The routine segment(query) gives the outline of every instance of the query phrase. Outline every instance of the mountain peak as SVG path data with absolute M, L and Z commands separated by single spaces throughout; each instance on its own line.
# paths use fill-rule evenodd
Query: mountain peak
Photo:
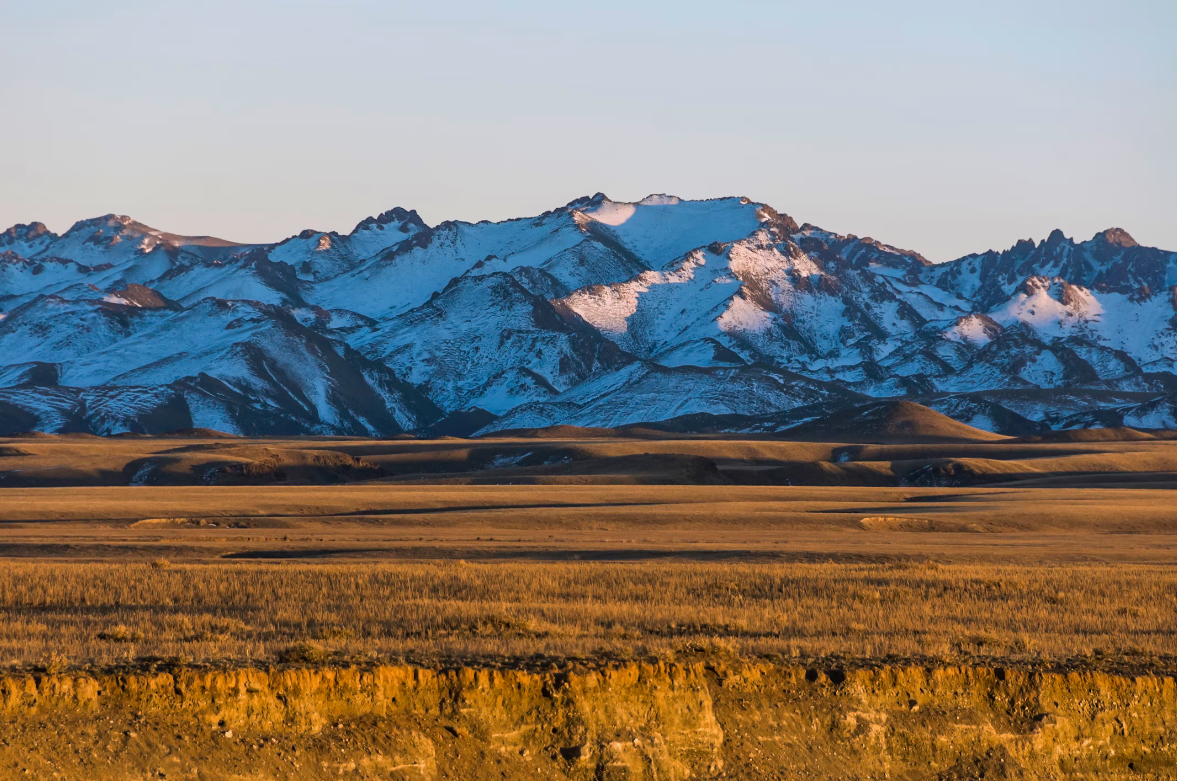
M 19 235 L 23 237 L 27 237 L 38 236 L 43 234 L 49 232 L 47 226 L 43 223 L 35 221 L 27 224 L 17 224 L 8 228 L 0 234 L 3 236 L 14 236 Z
M 25 242 L 31 241 L 46 235 L 52 235 L 45 224 L 38 221 L 26 224 L 17 224 L 12 226 L 0 233 L 0 246 L 11 244 L 18 241 Z
M 664 194 L 650 194 L 638 202 L 638 205 L 652 206 L 661 205 L 678 205 L 682 200 L 676 196 Z
M 1036 245 L 1033 239 L 1019 239 L 1012 248 L 1012 252 L 1017 256 L 1026 256 L 1034 250 Z
M 1067 242 L 1068 240 L 1064 233 L 1059 229 L 1057 228 L 1052 231 L 1044 242 L 1046 246 L 1052 248 L 1060 244 Z
M 401 207 L 395 207 L 374 217 L 370 216 L 359 222 L 353 230 L 353 234 L 361 230 L 381 226 L 396 224 L 403 226 L 412 225 L 422 230 L 428 227 L 415 210 L 407 210 Z
M 583 196 L 575 199 L 567 204 L 565 208 L 570 209 L 575 209 L 598 205 L 609 200 L 608 196 L 601 192 L 598 192 L 591 196 Z
M 126 215 L 118 215 L 113 213 L 92 218 L 80 220 L 73 224 L 63 237 L 77 236 L 81 234 L 92 234 L 96 236 L 115 237 L 123 234 L 138 235 L 162 235 L 159 231 L 141 223 Z
M 80 220 L 73 224 L 70 230 L 92 227 L 126 227 L 139 224 L 134 219 L 126 215 L 119 215 L 111 213 L 102 216 Z
M 1125 248 L 1139 246 L 1132 236 L 1122 229 L 1113 227 L 1096 234 L 1093 238 L 1093 241 L 1100 240 L 1110 245 Z

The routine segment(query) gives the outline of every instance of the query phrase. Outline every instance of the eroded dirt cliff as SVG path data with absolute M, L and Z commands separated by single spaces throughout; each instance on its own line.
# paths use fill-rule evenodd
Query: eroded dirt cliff
M 608 781 L 725 778 L 949 779 L 1177 778 L 1177 685 L 1172 677 L 1101 672 L 900 665 L 848 669 L 740 661 L 701 661 L 687 664 L 628 663 L 594 668 L 574 665 L 511 669 L 436 669 L 408 666 L 305 667 L 9 674 L 0 678 L 0 778 L 125 779 L 262 779 L 387 778 L 419 781 L 438 779 L 600 779 Z

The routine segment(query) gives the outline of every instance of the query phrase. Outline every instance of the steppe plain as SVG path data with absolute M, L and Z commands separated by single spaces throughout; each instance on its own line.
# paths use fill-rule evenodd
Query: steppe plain
M 1010 440 L 967 428 L 912 405 L 899 405 L 885 421 L 857 431 L 843 422 L 803 429 L 790 438 L 684 434 L 656 429 L 518 431 L 487 439 L 243 439 L 200 430 L 160 436 L 31 435 L 0 440 L 0 777 L 121 778 L 1060 778 L 1176 778 L 1177 685 L 1177 444 L 1163 432 L 1100 430 Z

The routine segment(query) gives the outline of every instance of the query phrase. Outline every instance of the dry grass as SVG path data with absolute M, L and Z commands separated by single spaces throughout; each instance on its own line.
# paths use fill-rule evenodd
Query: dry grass
M 177 657 L 194 661 L 290 661 L 347 657 L 411 658 L 569 656 L 667 656 L 701 650 L 810 656 L 998 657 L 1025 660 L 1107 655 L 1177 655 L 1177 571 L 1146 565 L 825 564 L 752 564 L 673 561 L 635 564 L 561 563 L 385 563 L 313 565 L 176 565 L 0 562 L 0 665 L 118 664 L 148 657 Z
M 336 486 L 29 487 L 0 490 L 0 666 L 114 664 L 155 657 L 208 661 L 296 661 L 368 658 L 667 656 L 699 650 L 794 656 L 1062 659 L 1100 654 L 1120 658 L 1177 655 L 1177 525 L 1170 490 L 1131 489 L 706 486 L 423 486 L 371 484 Z M 821 459 L 820 444 L 686 440 L 577 442 L 593 455 L 711 453 L 750 471 L 788 458 Z M 955 444 L 954 457 L 996 460 L 1018 454 L 1045 461 L 1098 456 L 1121 468 L 1164 469 L 1177 443 L 1115 443 Z M 306 441 L 301 446 L 334 449 L 399 470 L 451 447 L 463 463 L 471 458 L 469 442 Z M 168 440 L 80 441 L 76 448 L 94 447 L 116 470 L 142 449 L 189 447 Z M 55 449 L 31 439 L 13 459 L 53 465 Z M 536 448 L 536 442 L 479 442 L 481 448 Z M 912 457 L 898 444 L 877 459 Z M 1142 448 L 1140 462 L 1120 457 L 1130 448 Z

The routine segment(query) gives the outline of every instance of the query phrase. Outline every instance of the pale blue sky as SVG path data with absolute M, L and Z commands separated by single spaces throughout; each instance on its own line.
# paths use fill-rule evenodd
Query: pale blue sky
M 829 229 L 868 235 L 942 260 L 1062 229 L 1083 239 L 1108 226 L 1124 227 L 1141 242 L 1177 250 L 1177 1 L 1039 2 L 613 2 L 379 2 L 375 0 L 190 0 L 0 0 L 0 227 L 37 219 L 62 232 L 75 220 L 110 212 L 125 213 L 161 229 L 248 241 L 275 241 L 305 228 L 348 230 L 361 218 L 396 205 L 418 209 L 426 221 L 496 219 L 535 214 L 597 190 L 621 200 L 663 191 L 690 198 L 742 194 Z

